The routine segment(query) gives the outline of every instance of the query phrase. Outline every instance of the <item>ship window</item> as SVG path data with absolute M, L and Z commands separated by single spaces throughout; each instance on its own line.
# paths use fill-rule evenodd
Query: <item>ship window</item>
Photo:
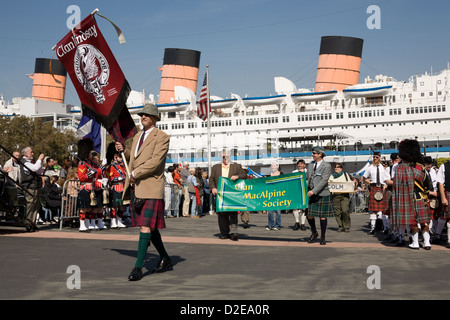
M 421 96 L 422 97 L 426 96 L 425 95 L 422 91 Z
M 433 96 L 433 92 L 429 92 L 429 96 Z
M 410 108 L 406 108 L 406 113 L 409 114 L 410 114 Z
M 442 111 L 445 112 L 446 110 L 446 108 L 444 104 L 442 107 Z

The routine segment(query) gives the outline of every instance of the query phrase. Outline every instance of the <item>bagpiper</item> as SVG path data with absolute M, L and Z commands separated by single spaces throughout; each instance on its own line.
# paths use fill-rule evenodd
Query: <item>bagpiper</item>
M 102 171 L 100 166 L 98 163 L 98 154 L 94 149 L 94 144 L 91 138 L 80 139 L 78 143 L 78 157 L 80 161 L 77 169 L 78 177 L 80 184 L 79 200 L 80 214 L 80 223 L 79 232 L 87 232 L 91 230 L 102 230 L 106 228 L 103 222 L 103 204 Z
M 384 199 L 384 192 L 386 188 L 385 180 L 387 180 L 385 174 L 385 169 L 381 163 L 381 156 L 380 152 L 374 152 L 372 164 L 368 167 L 364 174 L 365 182 L 369 184 L 370 188 L 369 203 L 368 209 L 370 213 L 369 219 L 370 219 L 370 230 L 369 234 L 375 234 L 376 222 L 378 221 L 382 222 L 385 218 L 383 214 L 384 206 L 383 197 Z
M 115 143 L 110 143 L 107 150 L 106 159 L 107 163 L 106 174 L 107 179 L 108 177 L 109 191 L 109 195 L 110 213 L 111 223 L 110 228 L 114 229 L 121 228 L 126 228 L 126 226 L 123 222 L 123 214 L 125 210 L 125 207 L 122 199 L 126 174 L 125 168 L 123 165 L 123 160 L 121 153 L 117 152 L 115 147 Z
M 437 180 L 439 192 L 439 196 L 441 201 L 442 206 L 436 228 L 435 237 L 432 243 L 441 244 L 443 241 L 442 236 L 442 232 L 446 224 L 447 227 L 447 243 L 446 247 L 450 249 L 450 222 L 449 224 L 450 216 L 450 208 L 449 204 L 450 200 L 450 160 L 445 163 L 440 165 L 437 176 Z
M 423 244 L 426 251 L 431 249 L 429 228 L 430 214 L 428 203 L 429 194 L 432 189 L 432 183 L 426 172 L 418 141 L 406 139 L 399 144 L 399 156 L 402 161 L 397 167 L 393 181 L 392 208 L 392 220 L 394 225 L 398 227 L 401 237 L 404 233 L 404 230 L 409 226 L 411 233 L 412 241 L 408 247 L 412 249 L 419 249 L 419 223 L 423 237 Z

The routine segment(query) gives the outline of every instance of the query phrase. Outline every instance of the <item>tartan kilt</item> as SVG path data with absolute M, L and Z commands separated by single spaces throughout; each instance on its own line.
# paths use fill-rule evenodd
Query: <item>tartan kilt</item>
M 80 208 L 90 208 L 90 191 L 88 191 L 85 189 L 81 189 L 78 194 L 78 201 L 77 206 Z
M 109 195 L 110 199 L 110 203 L 111 207 L 116 208 L 123 206 L 123 199 L 122 201 L 123 191 L 118 193 L 115 189 L 111 189 Z
M 133 204 L 134 194 L 131 194 L 130 208 L 131 216 L 131 223 L 132 227 L 141 226 L 158 229 L 163 229 L 166 227 L 164 217 L 164 199 L 146 199 L 144 205 L 139 209 L 134 208 Z
M 79 192 L 78 197 L 78 207 L 81 208 L 102 208 L 103 206 L 103 190 L 95 191 L 94 190 L 95 196 L 97 199 L 97 205 L 92 207 L 90 197 L 91 193 L 92 192 L 85 189 L 81 189 Z
M 444 206 L 440 205 L 440 212 L 439 217 L 442 219 L 450 219 L 450 205 L 446 206 Z M 446 197 L 449 204 L 450 204 L 450 192 L 446 191 Z
M 428 201 L 422 199 L 420 200 L 416 200 L 414 205 L 415 207 L 415 219 L 412 217 L 415 222 L 423 224 L 424 223 L 429 223 L 431 217 L 429 208 L 428 203 Z M 412 225 L 413 221 L 411 221 Z
M 369 201 L 368 210 L 370 212 L 375 212 L 384 211 L 385 202 L 384 201 L 385 195 L 384 195 L 382 200 L 378 201 L 374 198 L 376 192 L 379 191 L 383 192 L 383 187 L 381 187 L 371 186 L 370 189 Z
M 323 218 L 333 217 L 334 216 L 334 212 L 333 201 L 331 196 L 324 196 L 319 198 L 317 201 L 313 202 L 309 202 L 307 214 L 307 216 Z

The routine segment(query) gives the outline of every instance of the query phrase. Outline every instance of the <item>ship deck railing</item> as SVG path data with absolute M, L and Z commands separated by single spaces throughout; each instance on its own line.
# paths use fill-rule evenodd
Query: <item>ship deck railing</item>
M 231 161 L 247 161 L 267 159 L 291 159 L 310 158 L 312 151 L 298 151 L 296 152 L 278 152 L 254 154 L 248 154 L 231 156 Z M 368 159 L 373 155 L 373 151 L 369 149 L 362 150 L 350 150 L 346 151 L 330 150 L 326 150 L 326 158 L 339 157 L 361 157 L 361 159 L 365 157 Z M 450 147 L 427 147 L 424 153 L 422 149 L 422 154 L 430 154 L 437 155 L 440 157 L 450 157 Z M 208 162 L 208 156 L 200 157 L 182 157 L 174 159 L 167 158 L 167 164 L 176 163 L 186 161 L 193 163 L 201 163 Z M 379 151 L 386 160 L 390 160 L 390 154 L 394 153 L 398 153 L 398 149 L 387 149 L 381 150 L 377 149 L 374 151 Z M 213 156 L 210 160 L 214 163 L 220 162 L 223 158 L 218 156 Z

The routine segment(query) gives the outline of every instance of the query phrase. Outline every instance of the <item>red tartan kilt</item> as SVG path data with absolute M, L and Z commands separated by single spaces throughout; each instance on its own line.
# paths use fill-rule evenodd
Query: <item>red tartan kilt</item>
M 439 216 L 440 218 L 445 219 L 450 219 L 450 206 L 442 206 L 442 205 L 438 208 L 441 210 Z M 448 203 L 450 204 L 450 192 L 446 192 L 446 195 Z
M 146 199 L 145 203 L 142 208 L 137 209 L 132 206 L 133 202 L 134 194 L 131 194 L 131 203 L 130 207 L 131 215 L 131 223 L 133 227 L 139 226 L 143 226 L 152 228 L 163 229 L 165 228 L 164 211 L 165 204 L 163 199 Z
M 431 217 L 428 202 L 424 200 L 417 200 L 419 201 L 415 201 L 415 212 L 416 210 L 415 222 L 420 223 L 429 223 Z M 413 221 L 410 222 L 413 223 Z
M 375 200 L 374 196 L 377 191 L 379 191 L 383 192 L 383 187 L 381 187 L 371 186 L 370 188 L 369 203 L 368 210 L 372 212 L 375 212 L 384 211 L 385 202 L 384 198 L 386 197 L 383 197 L 383 199 L 379 201 Z

